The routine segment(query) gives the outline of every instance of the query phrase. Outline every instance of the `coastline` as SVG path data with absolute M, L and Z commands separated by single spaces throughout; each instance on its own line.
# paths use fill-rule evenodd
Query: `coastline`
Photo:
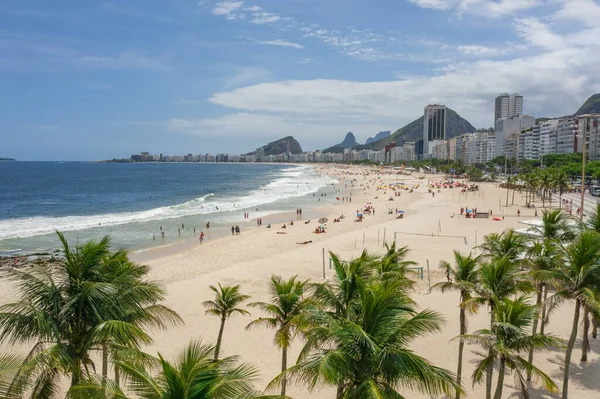
M 339 198 L 352 196 L 352 202 L 341 200 L 303 210 L 305 221 L 310 214 L 311 224 L 296 220 L 294 213 L 270 215 L 271 229 L 266 229 L 267 217 L 263 217 L 263 227 L 257 228 L 255 218 L 246 221 L 239 236 L 222 235 L 206 241 L 201 245 L 194 241 L 184 247 L 166 247 L 150 253 L 134 253 L 131 258 L 150 266 L 149 279 L 162 282 L 166 290 L 166 304 L 180 314 L 186 324 L 166 331 L 152 331 L 154 343 L 144 349 L 151 353 L 159 352 L 168 358 L 178 353 L 190 339 L 201 339 L 206 343 L 214 343 L 219 327 L 219 318 L 207 316 L 201 302 L 211 299 L 213 294 L 208 285 L 241 285 L 240 292 L 251 296 L 251 301 L 269 300 L 268 281 L 273 274 L 287 278 L 296 275 L 301 279 L 319 282 L 332 276 L 327 253 L 331 250 L 345 260 L 359 256 L 363 249 L 376 254 L 384 253 L 383 241 L 390 243 L 396 240 L 398 246 L 409 246 L 408 258 L 424 268 L 424 279 L 413 273 L 416 283 L 411 296 L 422 310 L 428 308 L 439 312 L 445 321 L 444 329 L 438 333 L 425 336 L 414 342 L 411 349 L 443 368 L 455 371 L 457 342 L 451 340 L 459 334 L 458 317 L 459 295 L 454 292 L 430 292 L 429 286 L 446 279 L 438 267 L 440 260 L 451 260 L 453 249 L 466 254 L 480 244 L 485 234 L 523 227 L 518 222 L 534 218 L 534 209 L 525 208 L 524 195 L 515 194 L 515 204 L 505 207 L 506 191 L 495 184 L 481 183 L 479 191 L 462 193 L 459 188 L 428 192 L 427 179 L 442 180 L 442 175 L 399 175 L 391 171 L 383 174 L 377 167 L 320 165 L 318 169 L 338 181 Z M 272 331 L 261 329 L 246 331 L 244 327 L 261 313 L 253 310 L 252 317 L 235 316 L 228 320 L 223 337 L 222 355 L 239 355 L 241 359 L 256 366 L 261 373 L 256 385 L 261 390 L 280 372 L 280 350 L 273 346 Z M 600 387 L 593 372 L 578 372 L 573 362 L 574 376 L 569 387 L 572 396 L 583 399 L 595 398 Z M 479 357 L 474 347 L 466 346 L 463 370 L 466 398 L 484 398 L 485 387 L 481 385 L 471 386 L 469 377 Z M 564 340 L 569 336 L 573 305 L 565 304 L 552 315 L 547 331 Z M 561 380 L 561 350 L 541 351 L 536 354 L 536 365 L 550 375 L 558 384 Z M 336 395 L 333 388 L 319 388 L 309 393 L 305 387 L 291 384 L 287 395 L 296 399 L 328 399 Z M 459 217 L 460 206 L 504 216 L 500 221 Z M 482 308 L 477 314 L 469 316 L 469 332 L 489 325 L 489 314 Z M 594 368 L 600 361 L 600 342 L 590 339 L 592 348 L 587 366 Z M 397 197 L 385 186 L 401 180 L 409 187 L 420 186 L 411 193 L 405 189 Z M 12 290 L 7 281 L 0 281 L 0 304 L 12 300 Z M 377 212 L 366 216 L 362 222 L 355 222 L 356 211 L 369 202 Z M 312 215 L 328 218 L 326 234 L 315 234 L 316 221 Z M 297 338 L 289 351 L 289 365 L 294 363 L 303 343 Z M 504 396 L 511 397 L 517 392 L 508 376 Z M 407 398 L 422 399 L 430 397 L 417 392 L 407 391 Z M 555 396 L 534 390 L 531 397 L 550 398 Z M 396 219 L 395 208 L 405 210 L 404 218 Z M 284 234 L 279 223 L 288 222 L 294 220 L 294 226 L 287 225 Z M 332 220 L 342 214 L 346 217 L 338 223 Z

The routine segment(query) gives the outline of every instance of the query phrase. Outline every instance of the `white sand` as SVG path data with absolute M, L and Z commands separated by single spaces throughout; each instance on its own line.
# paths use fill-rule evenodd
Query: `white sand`
M 190 339 L 201 339 L 206 342 L 214 342 L 219 328 L 219 318 L 205 316 L 201 303 L 213 297 L 208 285 L 225 284 L 241 284 L 243 293 L 251 295 L 253 300 L 268 300 L 267 288 L 270 276 L 275 273 L 286 278 L 297 274 L 301 279 L 322 280 L 322 251 L 333 251 L 345 259 L 359 255 L 363 248 L 378 253 L 383 252 L 381 243 L 385 229 L 387 242 L 392 242 L 394 232 L 419 233 L 424 235 L 397 234 L 397 244 L 410 246 L 410 258 L 424 267 L 429 260 L 432 284 L 445 279 L 438 267 L 440 259 L 452 260 L 452 250 L 456 249 L 466 253 L 487 234 L 513 227 L 525 227 L 517 221 L 533 218 L 533 209 L 523 209 L 524 197 L 517 192 L 514 205 L 507 208 L 505 220 L 497 222 L 490 219 L 466 219 L 458 215 L 461 206 L 476 207 L 480 212 L 492 209 L 495 216 L 503 214 L 498 204 L 506 202 L 506 190 L 484 183 L 479 192 L 460 193 L 460 189 L 443 189 L 434 197 L 427 193 L 427 179 L 412 195 L 405 191 L 392 202 L 387 201 L 392 192 L 376 191 L 374 184 L 367 181 L 377 179 L 375 175 L 363 177 L 361 167 L 345 168 L 329 166 L 322 170 L 337 177 L 340 182 L 336 187 L 342 190 L 341 196 L 352 196 L 352 203 L 339 201 L 336 205 L 328 205 L 318 209 L 330 219 L 326 234 L 314 235 L 315 219 L 307 226 L 300 220 L 287 228 L 285 235 L 277 234 L 285 216 L 270 229 L 260 228 L 244 229 L 242 236 L 225 237 L 193 246 L 180 253 L 166 255 L 146 262 L 152 266 L 151 278 L 165 282 L 168 291 L 167 304 L 179 313 L 185 321 L 185 326 L 154 334 L 155 344 L 147 350 L 170 356 L 180 351 Z M 454 293 L 428 293 L 427 272 L 424 281 L 419 281 L 413 297 L 421 308 L 431 308 L 441 313 L 447 319 L 443 333 L 428 336 L 415 342 L 411 348 L 437 365 L 455 372 L 458 342 L 448 342 L 458 334 L 458 295 Z M 224 355 L 238 354 L 244 360 L 257 366 L 262 374 L 257 386 L 262 389 L 280 370 L 281 353 L 272 343 L 272 331 L 258 329 L 248 332 L 244 328 L 253 318 L 234 315 L 226 324 L 222 349 Z M 573 354 L 571 370 L 570 397 L 580 399 L 600 397 L 599 360 L 600 342 L 592 339 L 588 364 L 580 364 L 579 339 Z M 551 376 L 560 387 L 562 381 L 563 350 L 536 353 L 535 364 Z M 572 323 L 572 304 L 567 304 L 553 315 L 546 332 L 567 339 Z M 484 398 L 484 386 L 471 387 L 470 377 L 478 356 L 473 352 L 479 349 L 466 345 L 463 380 L 469 398 Z M 304 387 L 291 385 L 287 395 L 296 398 L 334 398 L 334 390 L 328 387 L 309 393 Z M 375 216 L 367 216 L 362 224 L 353 222 L 356 210 L 369 200 L 377 210 Z M 478 314 L 469 318 L 469 331 L 487 326 L 489 318 L 487 311 L 483 309 Z M 507 376 L 504 397 L 518 398 L 511 376 Z M 405 219 L 397 220 L 386 212 L 388 207 L 406 210 Z M 405 179 L 412 185 L 416 176 L 386 176 L 380 180 L 390 182 Z M 287 364 L 293 364 L 302 343 L 296 341 Z M 531 390 L 533 398 L 557 397 L 537 389 Z M 428 396 L 401 389 L 408 398 L 424 398 Z M 340 223 L 332 223 L 333 218 L 342 214 L 347 217 Z M 343 177 L 338 174 L 349 171 L 357 175 Z M 299 246 L 296 242 L 312 240 L 310 244 Z M 521 205 L 521 217 L 517 218 L 517 204 Z M 326 276 L 332 275 L 326 262 Z M 358 179 L 353 188 L 350 182 L 352 178 Z M 441 235 L 458 237 L 437 237 L 439 228 Z M 252 317 L 260 316 L 255 310 Z M 363 191 L 366 184 L 371 188 Z

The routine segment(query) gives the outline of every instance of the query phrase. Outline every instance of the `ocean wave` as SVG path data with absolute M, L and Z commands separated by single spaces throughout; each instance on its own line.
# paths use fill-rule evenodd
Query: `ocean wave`
M 327 177 L 323 177 L 315 173 L 311 167 L 302 166 L 281 170 L 273 181 L 241 197 L 221 197 L 212 193 L 193 199 L 184 203 L 141 211 L 91 215 L 87 216 L 35 217 L 0 220 L 0 240 L 30 237 L 53 233 L 55 230 L 66 231 L 74 231 L 94 228 L 172 219 L 189 216 L 215 214 L 224 214 L 228 212 L 239 212 L 245 209 L 260 207 L 281 200 L 315 193 L 321 188 L 336 181 Z

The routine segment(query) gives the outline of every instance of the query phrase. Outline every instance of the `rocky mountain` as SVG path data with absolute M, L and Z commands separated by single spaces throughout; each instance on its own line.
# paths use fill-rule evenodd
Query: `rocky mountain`
M 341 151 L 342 153 L 345 148 L 353 148 L 359 145 L 356 141 L 354 134 L 352 132 L 348 132 L 345 137 L 343 141 L 340 143 L 330 147 L 323 150 L 323 152 L 336 153 L 340 153 Z
M 586 101 L 577 111 L 574 115 L 576 116 L 581 115 L 595 113 L 600 113 L 600 93 L 591 96 Z
M 301 146 L 298 141 L 291 136 L 288 136 L 281 139 L 271 142 L 266 145 L 262 147 L 265 151 L 265 155 L 277 155 L 281 154 L 285 152 L 289 152 L 293 154 L 299 154 L 303 153 Z
M 391 135 L 391 131 L 381 131 L 383 132 L 379 132 L 374 138 L 370 137 L 366 140 L 365 145 L 374 142 L 381 140 L 390 136 Z
M 421 117 L 399 129 L 389 136 L 383 139 L 360 147 L 362 149 L 382 150 L 388 143 L 395 142 L 401 139 L 405 141 L 416 141 L 423 137 L 424 116 Z M 474 126 L 470 122 L 463 118 L 453 110 L 447 107 L 447 139 L 455 137 L 465 133 L 470 133 L 476 130 Z

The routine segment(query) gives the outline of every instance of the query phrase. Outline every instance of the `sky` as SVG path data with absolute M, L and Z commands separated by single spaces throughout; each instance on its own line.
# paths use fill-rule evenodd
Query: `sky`
M 382 130 L 394 130 L 421 116 L 427 103 L 441 103 L 455 110 L 477 127 L 493 126 L 493 100 L 501 92 L 517 92 L 524 95 L 525 113 L 538 117 L 572 114 L 589 96 L 600 91 L 600 2 L 596 0 L 259 0 L 230 1 L 199 0 L 1 0 L 0 11 L 0 156 L 28 160 L 94 160 L 127 157 L 142 151 L 167 154 L 246 153 L 273 140 L 292 134 L 309 151 L 340 143 L 347 131 L 352 131 L 360 143 Z

